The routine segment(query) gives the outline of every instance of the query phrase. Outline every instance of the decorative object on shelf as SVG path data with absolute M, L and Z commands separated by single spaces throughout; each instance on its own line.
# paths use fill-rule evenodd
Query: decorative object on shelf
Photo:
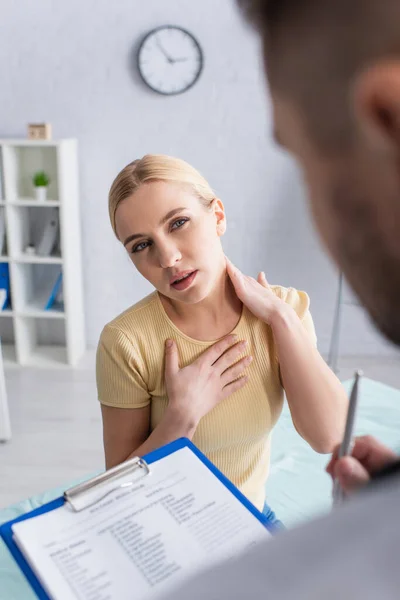
M 24 248 L 26 249 L 24 250 L 25 254 L 32 256 L 36 254 L 36 249 L 34 245 L 30 244 Z
M 51 128 L 51 124 L 47 123 L 39 123 L 37 124 L 28 124 L 28 139 L 33 140 L 50 140 L 52 131 Z
M 36 199 L 40 202 L 44 202 L 47 197 L 47 189 L 50 182 L 49 176 L 43 171 L 39 171 L 34 174 L 33 179 L 33 183 L 35 187 Z
M 36 245 L 38 256 L 50 256 L 56 245 L 59 231 L 59 214 L 57 208 L 48 208 L 46 211 L 46 215 L 42 229 L 39 233 L 39 239 Z
M 203 53 L 199 43 L 191 33 L 178 26 L 167 25 L 159 27 L 149 32 L 140 44 L 137 56 L 137 63 L 140 76 L 148 87 L 159 94 L 168 95 L 174 95 L 182 93 L 190 89 L 198 80 L 203 68 Z
M 0 263 L 0 289 L 3 293 L 3 299 L 0 305 L 0 309 L 3 310 L 10 307 L 10 284 L 9 271 L 9 267 L 8 263 Z

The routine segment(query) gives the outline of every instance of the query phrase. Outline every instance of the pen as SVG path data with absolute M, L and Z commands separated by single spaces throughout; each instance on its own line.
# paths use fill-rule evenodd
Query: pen
M 362 371 L 357 370 L 355 374 L 353 386 L 351 392 L 348 409 L 345 429 L 344 436 L 338 452 L 338 459 L 342 458 L 350 454 L 351 450 L 353 434 L 358 398 L 359 379 L 362 375 Z M 344 494 L 337 479 L 335 478 L 333 488 L 333 504 L 336 505 L 340 503 L 344 500 Z

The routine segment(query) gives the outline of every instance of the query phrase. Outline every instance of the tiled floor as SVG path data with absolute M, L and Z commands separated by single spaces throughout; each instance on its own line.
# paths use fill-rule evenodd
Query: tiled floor
M 79 369 L 73 370 L 66 368 L 55 370 L 11 368 L 6 371 L 6 382 L 10 408 L 13 437 L 11 441 L 0 445 L 0 508 L 51 488 L 69 482 L 103 468 L 102 437 L 100 411 L 96 395 L 93 359 L 89 357 Z M 365 359 L 353 357 L 341 360 L 339 377 L 343 380 L 350 378 L 356 368 L 361 368 L 369 378 L 381 381 L 396 388 L 400 388 L 400 359 L 370 358 Z

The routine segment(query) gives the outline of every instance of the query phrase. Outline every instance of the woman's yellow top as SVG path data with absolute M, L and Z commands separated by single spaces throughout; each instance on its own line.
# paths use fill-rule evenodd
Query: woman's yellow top
M 244 306 L 242 315 L 233 333 L 248 343 L 246 353 L 254 357 L 248 369 L 249 380 L 247 385 L 224 400 L 201 419 L 193 438 L 194 443 L 259 509 L 263 508 L 270 458 L 270 434 L 282 410 L 284 394 L 280 377 L 279 360 L 271 328 L 253 316 Z M 98 396 L 101 403 L 108 406 L 131 409 L 144 407 L 151 404 L 151 431 L 160 423 L 168 402 L 164 381 L 164 356 L 166 339 L 173 338 L 177 343 L 181 368 L 190 364 L 215 342 L 198 341 L 185 335 L 174 325 L 165 312 L 158 294 L 154 292 L 124 312 L 103 328 L 98 347 L 96 368 Z M 309 310 L 309 298 L 306 293 L 273 285 L 272 291 L 295 309 L 315 344 L 316 340 L 313 323 Z

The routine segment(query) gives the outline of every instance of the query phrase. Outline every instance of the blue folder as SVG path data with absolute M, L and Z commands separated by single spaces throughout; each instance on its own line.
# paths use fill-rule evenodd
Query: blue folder
M 153 463 L 187 446 L 205 465 L 228 489 L 271 533 L 275 533 L 276 529 L 273 524 L 269 522 L 267 517 L 260 512 L 203 454 L 191 441 L 186 438 L 181 438 L 148 454 L 143 457 L 147 464 Z M 61 507 L 65 501 L 62 496 L 36 509 L 0 526 L 0 534 L 15 560 L 36 594 L 40 600 L 51 600 L 17 546 L 13 539 L 12 524 L 34 517 Z
M 4 310 L 10 307 L 10 286 L 9 267 L 8 263 L 0 263 L 0 289 L 4 289 L 6 292 L 6 296 L 3 304 L 0 308 L 0 310 Z
M 51 291 L 48 299 L 46 304 L 44 308 L 45 310 L 49 310 L 53 308 L 60 290 L 62 283 L 62 271 L 58 276 L 56 281 Z

